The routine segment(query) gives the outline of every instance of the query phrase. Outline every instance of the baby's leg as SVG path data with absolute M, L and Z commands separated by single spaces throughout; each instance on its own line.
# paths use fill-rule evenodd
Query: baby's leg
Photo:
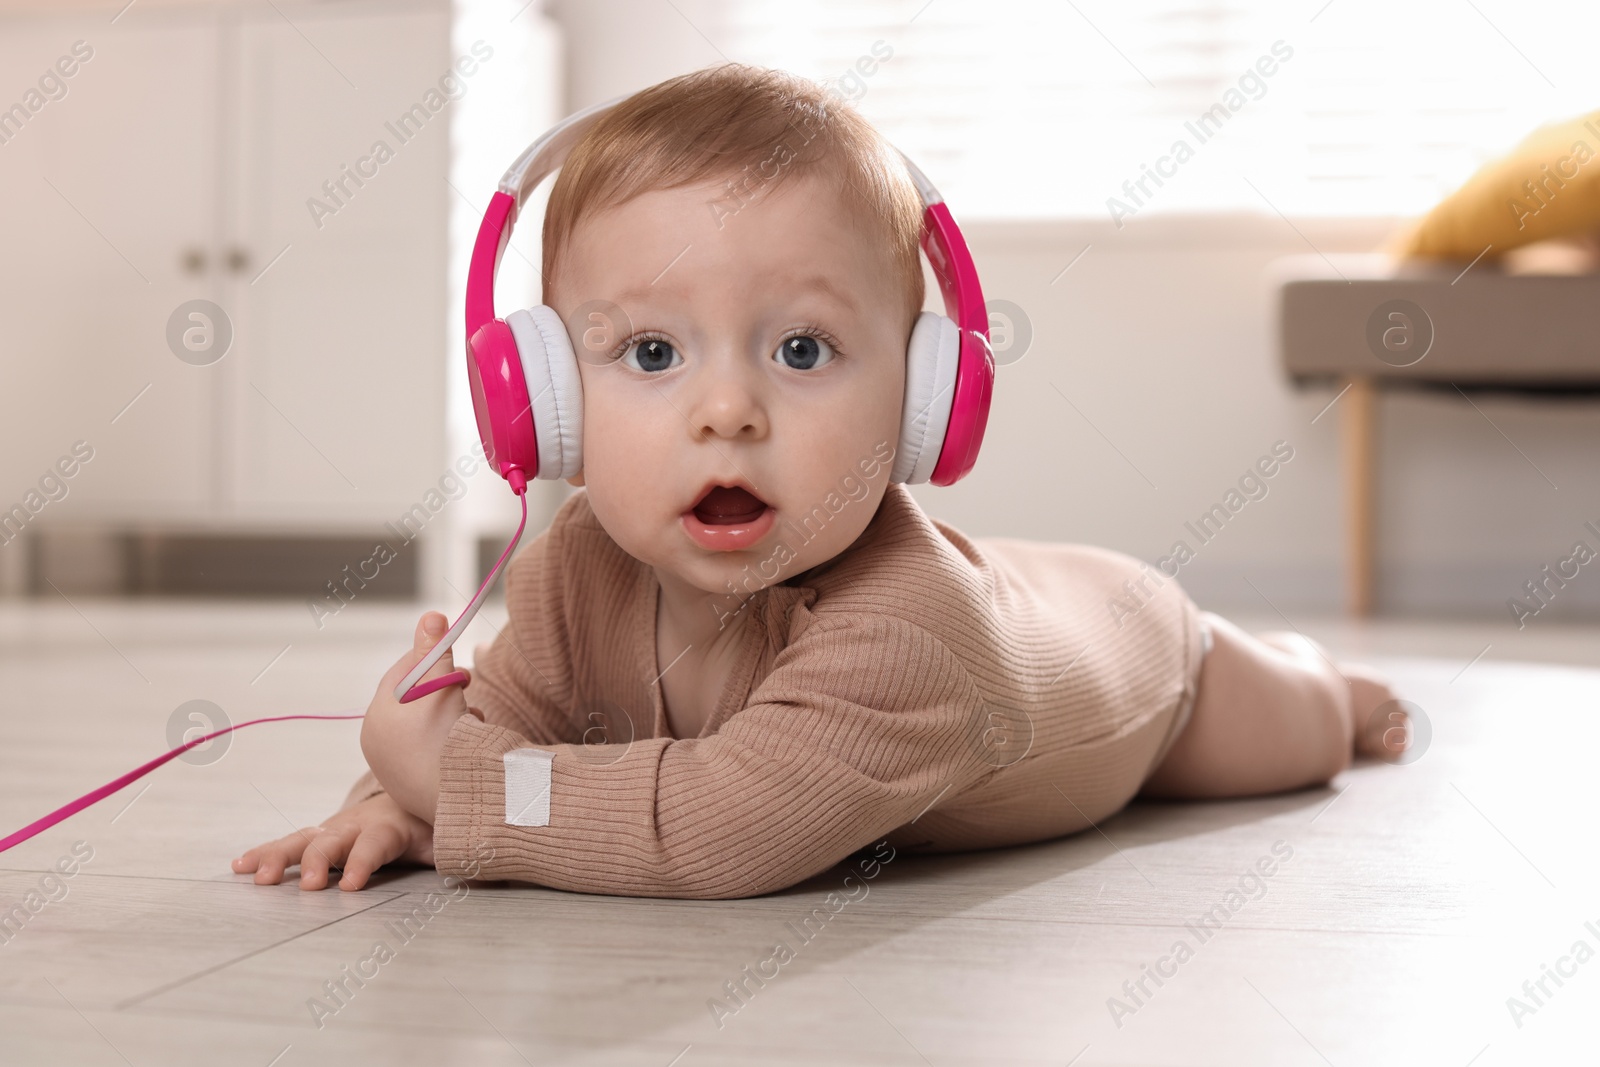
M 1203 613 L 1212 635 L 1212 647 L 1203 660 L 1197 695 L 1190 721 L 1142 789 L 1145 796 L 1173 798 L 1213 798 L 1271 793 L 1325 782 L 1349 765 L 1353 752 L 1396 759 L 1400 752 L 1383 748 L 1386 735 L 1392 747 L 1405 735 L 1385 719 L 1368 728 L 1374 709 L 1395 698 L 1379 674 L 1352 664 L 1334 665 L 1315 642 L 1296 633 L 1274 633 L 1253 637 L 1214 613 Z

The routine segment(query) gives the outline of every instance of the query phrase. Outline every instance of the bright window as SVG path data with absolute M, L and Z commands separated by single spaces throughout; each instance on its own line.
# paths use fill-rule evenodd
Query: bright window
M 1600 4 L 1550 2 L 1532 6 L 1501 0 L 1242 0 L 1208 3 L 1197 0 L 811 0 L 725 0 L 730 58 L 788 69 L 820 80 L 837 78 L 840 89 L 938 184 L 962 217 L 1111 217 L 1114 197 L 1134 213 L 1253 211 L 1291 215 L 1398 216 L 1423 211 L 1536 126 L 1600 108 L 1600 70 L 1591 53 L 1600 35 Z M 845 76 L 863 56 L 870 75 Z M 1158 186 L 1146 166 L 1168 172 Z

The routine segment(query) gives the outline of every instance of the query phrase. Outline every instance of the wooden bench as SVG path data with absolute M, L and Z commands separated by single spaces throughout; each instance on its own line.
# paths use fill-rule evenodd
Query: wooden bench
M 1296 385 L 1331 384 L 1341 413 L 1347 602 L 1350 613 L 1363 617 L 1373 611 L 1375 548 L 1374 482 L 1377 450 L 1375 413 L 1379 390 L 1392 387 L 1431 387 L 1462 396 L 1474 390 L 1572 394 L 1600 392 L 1600 274 L 1508 274 L 1490 263 L 1458 264 L 1400 261 L 1381 255 L 1288 256 L 1269 265 L 1269 276 L 1277 289 L 1279 352 L 1285 369 Z

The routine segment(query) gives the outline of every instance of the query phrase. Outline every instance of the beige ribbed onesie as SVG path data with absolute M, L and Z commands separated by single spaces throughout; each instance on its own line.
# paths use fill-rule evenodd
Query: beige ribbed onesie
M 465 698 L 486 717 L 461 716 L 443 750 L 433 841 L 437 868 L 592 893 L 724 899 L 766 893 L 797 883 L 884 837 L 900 852 L 963 850 L 1042 840 L 1081 830 L 1113 814 L 1132 798 L 1185 723 L 1197 684 L 1204 637 L 1199 611 L 1174 580 L 1126 555 L 1089 546 L 968 537 L 925 514 L 904 486 L 893 484 L 861 537 L 835 559 L 751 596 L 732 675 L 698 738 L 675 739 L 670 731 L 657 678 L 655 623 L 659 586 L 652 569 L 624 552 L 599 524 L 582 490 L 565 500 L 550 527 L 517 554 L 505 573 L 509 622 L 476 662 Z M 351 791 L 346 806 L 380 791 L 369 772 Z

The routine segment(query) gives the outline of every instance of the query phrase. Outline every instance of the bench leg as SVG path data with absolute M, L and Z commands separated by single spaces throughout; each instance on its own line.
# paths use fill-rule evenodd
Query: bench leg
M 1342 442 L 1344 466 L 1346 565 L 1346 595 L 1349 613 L 1357 618 L 1372 615 L 1375 562 L 1375 418 L 1376 390 L 1370 377 L 1349 379 L 1349 389 L 1342 405 Z

